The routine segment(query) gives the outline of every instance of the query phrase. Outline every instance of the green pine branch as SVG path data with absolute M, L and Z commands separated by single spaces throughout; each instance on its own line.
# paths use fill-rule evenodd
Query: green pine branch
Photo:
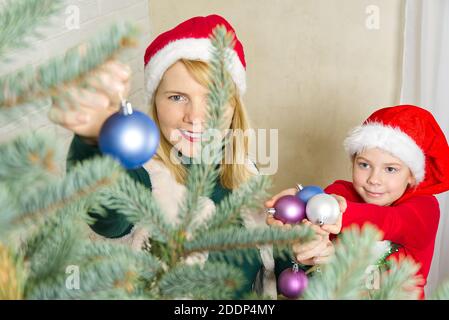
M 37 37 L 41 36 L 36 32 L 37 28 L 48 24 L 48 19 L 62 9 L 64 1 L 56 0 L 7 0 L 0 4 L 0 58 L 9 50 L 17 48 L 24 48 L 28 46 L 27 41 L 31 37 Z
M 13 73 L 4 76 L 0 78 L 0 107 L 4 108 L 8 108 L 22 104 L 32 100 L 36 101 L 49 97 L 55 99 L 64 100 L 66 97 L 64 86 L 73 83 L 85 88 L 88 85 L 83 81 L 87 74 L 102 64 L 107 60 L 118 54 L 120 50 L 135 45 L 137 32 L 137 28 L 127 23 L 121 23 L 112 26 L 107 31 L 102 33 L 87 43 L 79 45 L 67 51 L 63 56 L 50 59 L 48 62 L 36 68 L 27 67 Z
M 147 229 L 152 239 L 166 243 L 172 236 L 174 229 L 166 220 L 162 211 L 151 193 L 146 187 L 130 178 L 128 175 L 123 175 L 114 186 L 105 190 L 99 194 L 99 200 L 101 204 L 110 209 L 114 209 L 119 213 L 125 215 L 130 222 L 143 227 Z
M 205 138 L 201 142 L 201 152 L 199 164 L 194 163 L 190 168 L 186 183 L 186 187 L 188 191 L 184 200 L 180 205 L 179 216 L 181 221 L 180 225 L 182 229 L 179 234 L 187 233 L 191 233 L 193 217 L 195 213 L 202 209 L 199 201 L 199 197 L 203 196 L 207 197 L 211 194 L 218 177 L 219 171 L 219 167 L 222 157 L 222 150 L 225 140 L 216 141 L 212 136 L 209 142 Z M 227 50 L 232 44 L 232 35 L 227 32 L 225 26 L 221 26 L 214 29 L 211 40 L 213 46 L 210 71 L 211 77 L 209 86 L 208 103 L 208 111 L 205 132 L 210 132 L 209 129 L 223 129 L 222 126 L 225 106 L 229 100 L 230 96 L 232 81 L 226 69 L 226 65 L 229 61 Z
M 62 148 L 57 148 L 56 140 L 48 135 L 40 134 L 35 135 L 23 135 L 6 144 L 0 145 L 0 181 L 7 184 L 12 193 L 22 193 L 25 188 L 38 188 L 56 179 L 60 173 L 57 164 L 63 161 Z
M 11 242 L 11 225 L 13 220 L 18 216 L 19 216 L 18 205 L 15 198 L 11 194 L 7 185 L 3 183 L 0 183 L 0 242 L 7 243 Z
M 311 278 L 307 289 L 304 294 L 303 298 L 307 300 L 313 299 L 334 300 L 359 299 L 366 293 L 367 289 L 365 285 L 366 275 L 366 271 L 369 266 L 374 266 L 377 258 L 371 253 L 376 241 L 380 240 L 380 234 L 376 229 L 367 225 L 360 231 L 357 227 L 353 227 L 345 231 L 339 236 L 339 240 L 335 247 L 335 253 L 330 262 L 322 267 L 322 272 Z
M 18 199 L 20 199 L 17 216 L 11 221 L 10 228 L 28 223 L 33 224 L 38 220 L 49 214 L 74 202 L 91 197 L 98 191 L 115 183 L 123 172 L 122 169 L 116 161 L 108 157 L 97 157 L 97 158 L 77 164 L 64 178 L 38 189 L 27 190 L 26 194 L 21 195 Z
M 267 196 L 267 191 L 271 186 L 271 181 L 268 176 L 254 176 L 247 182 L 235 190 L 220 202 L 217 207 L 213 216 L 206 222 L 208 231 L 210 231 L 235 225 L 242 223 L 242 213 L 248 212 L 248 210 L 260 208 L 262 201 Z
M 419 266 L 410 259 L 403 259 L 399 262 L 395 261 L 389 261 L 390 265 L 389 270 L 380 276 L 380 287 L 370 291 L 370 299 L 377 300 L 415 300 L 419 298 L 419 289 L 417 286 L 420 280 L 416 275 L 419 268 Z
M 40 296 L 46 298 L 43 294 L 44 290 L 39 288 L 43 287 L 47 288 L 49 282 L 54 284 L 57 274 L 65 274 L 66 267 L 77 260 L 81 246 L 80 243 L 87 237 L 86 233 L 83 233 L 80 225 L 75 223 L 70 219 L 65 220 L 66 215 L 62 215 L 53 221 L 47 221 L 46 227 L 42 228 L 33 240 L 31 245 L 26 249 L 25 260 L 29 267 L 29 275 L 27 279 L 25 295 L 31 297 Z M 54 287 L 61 287 L 65 285 L 65 281 L 59 285 Z
M 186 298 L 191 299 L 230 299 L 235 291 L 242 285 L 244 279 L 241 271 L 233 266 L 217 262 L 219 263 L 207 263 L 203 266 L 196 264 L 190 266 L 186 265 L 180 265 L 164 275 L 158 283 L 162 295 L 169 298 L 174 299 Z
M 143 252 L 135 251 L 124 245 L 101 242 L 92 243 L 88 239 L 86 232 L 87 226 L 82 226 L 83 221 L 79 219 L 80 214 L 73 214 L 67 209 L 60 212 L 59 216 L 46 223 L 33 238 L 29 241 L 24 249 L 25 260 L 30 267 L 29 276 L 26 283 L 26 297 L 30 299 L 98 299 L 132 297 L 143 292 L 144 284 L 143 279 L 151 279 L 156 273 L 160 267 L 159 263 L 153 256 Z M 68 277 L 66 268 L 70 266 L 75 266 L 79 268 L 79 288 L 67 288 L 66 283 Z
M 283 246 L 288 246 L 298 242 L 306 242 L 311 240 L 314 234 L 313 230 L 304 226 L 297 226 L 289 230 L 277 228 L 258 228 L 248 229 L 241 227 L 233 227 L 211 231 L 198 236 L 194 239 L 184 243 L 184 249 L 183 256 L 186 257 L 192 253 L 217 251 L 240 250 L 241 255 L 245 256 L 246 250 L 266 245 Z

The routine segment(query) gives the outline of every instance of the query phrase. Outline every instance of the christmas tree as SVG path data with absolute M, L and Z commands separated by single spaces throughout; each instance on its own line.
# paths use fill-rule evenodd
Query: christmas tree
M 216 164 L 225 141 L 217 144 L 202 141 L 202 147 L 211 149 L 212 161 L 191 165 L 186 184 L 188 191 L 179 210 L 177 223 L 168 220 L 150 192 L 129 177 L 124 169 L 112 158 L 101 156 L 78 163 L 66 173 L 58 171 L 58 165 L 66 156 L 55 137 L 25 131 L 21 136 L 0 145 L 0 299 L 174 299 L 181 298 L 204 299 L 232 299 L 244 282 L 242 271 L 230 265 L 229 260 L 253 262 L 258 256 L 258 248 L 272 249 L 277 259 L 291 259 L 290 247 L 293 243 L 309 241 L 314 236 L 311 229 L 299 226 L 286 230 L 264 226 L 248 229 L 244 227 L 245 213 L 261 207 L 271 182 L 267 176 L 255 176 L 224 199 L 206 220 L 198 220 L 195 215 L 202 207 L 201 197 L 209 197 L 219 173 Z M 34 68 L 27 67 L 0 78 L 0 119 L 3 124 L 25 115 L 31 106 L 45 112 L 49 101 L 65 101 L 67 85 L 88 88 L 85 78 L 104 63 L 135 43 L 137 31 L 131 24 L 116 24 L 90 41 L 69 50 L 64 54 Z M 369 252 L 380 235 L 372 228 L 349 230 L 340 237 L 333 260 L 310 278 L 309 285 L 301 299 L 397 299 L 416 298 L 416 292 L 410 289 L 417 279 L 413 276 L 417 267 L 410 261 L 393 262 L 388 273 L 382 275 L 379 289 L 366 288 L 366 268 L 377 263 Z M 25 38 L 62 8 L 63 1 L 33 0 L 6 1 L 0 9 L 0 64 L 9 50 L 26 44 Z M 232 37 L 219 26 L 211 36 L 214 47 L 211 69 L 212 76 L 209 97 L 208 128 L 219 128 L 223 118 L 223 107 L 228 101 L 231 83 L 225 68 L 228 60 L 226 48 L 232 46 Z M 105 214 L 105 208 L 116 211 L 147 233 L 144 250 L 136 250 L 125 244 L 90 239 L 88 225 L 95 221 L 89 213 Z M 447 284 L 438 291 L 436 298 L 449 297 Z M 262 291 L 242 298 L 266 298 Z M 215 257 L 206 263 L 199 263 L 205 255 Z

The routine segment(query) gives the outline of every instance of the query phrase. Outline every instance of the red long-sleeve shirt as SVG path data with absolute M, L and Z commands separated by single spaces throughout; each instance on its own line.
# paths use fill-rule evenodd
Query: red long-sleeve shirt
M 420 264 L 420 268 L 418 272 L 423 278 L 424 282 L 421 286 L 421 298 L 425 298 L 423 289 L 429 272 L 433 255 L 435 240 L 439 222 L 440 212 L 438 201 L 433 195 L 417 195 L 408 197 L 403 201 L 395 203 L 390 206 L 382 206 L 365 203 L 355 190 L 352 183 L 347 181 L 337 180 L 325 189 L 325 192 L 329 194 L 336 194 L 342 196 L 346 199 L 348 205 L 342 219 L 342 230 L 354 224 L 360 226 L 366 223 L 370 223 L 376 226 L 383 234 L 383 240 L 388 240 L 393 242 L 402 246 L 399 251 L 390 255 L 389 259 L 398 258 L 402 255 L 412 257 L 414 261 Z

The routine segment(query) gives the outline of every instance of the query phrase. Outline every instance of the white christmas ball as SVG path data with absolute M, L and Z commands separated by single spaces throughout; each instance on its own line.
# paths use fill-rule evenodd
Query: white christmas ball
M 306 213 L 307 219 L 313 223 L 318 225 L 329 224 L 336 224 L 340 211 L 339 205 L 336 199 L 328 194 L 322 193 L 323 194 L 318 194 L 309 199 L 306 206 Z

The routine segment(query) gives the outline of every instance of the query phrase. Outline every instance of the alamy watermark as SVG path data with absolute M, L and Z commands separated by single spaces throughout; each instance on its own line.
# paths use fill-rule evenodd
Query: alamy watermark
M 67 16 L 65 20 L 65 25 L 68 30 L 73 30 L 80 29 L 80 10 L 78 6 L 74 5 L 70 5 L 66 7 L 65 13 Z
M 379 6 L 375 5 L 370 5 L 366 7 L 365 12 L 367 14 L 365 22 L 365 27 L 369 30 L 379 30 L 380 28 L 380 10 Z
M 189 137 L 177 130 L 173 130 L 169 140 L 173 145 L 170 154 L 170 158 L 173 163 L 194 164 L 248 164 L 248 155 L 251 155 L 251 160 L 257 164 L 260 174 L 265 175 L 271 175 L 277 173 L 279 156 L 278 143 L 278 129 L 249 129 L 245 130 L 237 129 L 228 129 L 224 130 L 210 129 L 203 131 L 194 128 Z M 244 150 L 245 140 L 248 144 L 248 154 L 239 151 Z M 178 157 L 180 150 L 182 154 L 195 155 L 191 157 Z M 192 138 L 191 144 L 185 141 Z
M 66 274 L 69 274 L 66 279 L 65 283 L 66 289 L 71 290 L 80 290 L 80 273 L 79 266 L 75 265 L 70 265 L 66 267 Z

